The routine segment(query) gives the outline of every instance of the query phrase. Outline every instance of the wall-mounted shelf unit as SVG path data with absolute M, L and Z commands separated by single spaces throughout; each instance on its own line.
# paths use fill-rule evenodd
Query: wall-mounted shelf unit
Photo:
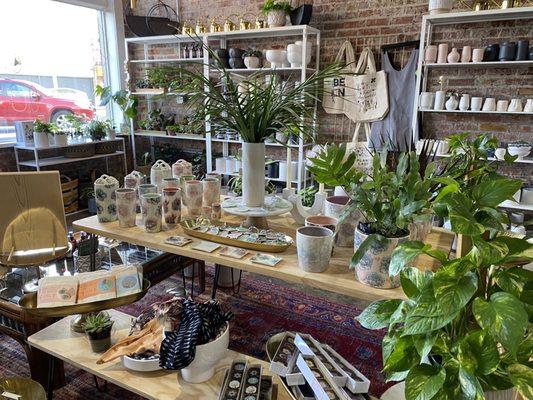
M 208 46 L 216 48 L 228 48 L 228 41 L 238 40 L 240 45 L 243 40 L 278 38 L 286 38 L 292 41 L 300 39 L 303 43 L 303 50 L 302 59 L 306 59 L 307 43 L 313 39 L 315 55 L 313 68 L 302 67 L 298 68 L 288 67 L 278 68 L 228 69 L 232 74 L 246 76 L 250 74 L 274 74 L 304 80 L 311 74 L 319 69 L 320 51 L 320 31 L 307 25 L 301 25 L 227 32 L 209 33 L 196 36 L 175 35 L 129 38 L 125 40 L 126 49 L 127 65 L 147 65 L 161 63 L 171 63 L 202 62 L 204 76 L 216 79 L 218 74 L 211 68 L 209 52 L 205 51 L 203 59 L 159 58 L 151 53 L 151 46 L 158 45 L 176 46 L 177 54 L 181 54 L 181 46 L 196 42 L 202 42 L 204 46 Z M 207 172 L 213 172 L 213 160 L 212 143 L 221 143 L 223 156 L 229 156 L 229 144 L 240 144 L 239 141 L 216 139 L 208 120 L 205 124 L 205 137 L 201 135 L 186 135 L 168 136 L 164 132 L 142 131 L 136 130 L 132 120 L 131 129 L 132 145 L 135 164 L 135 136 L 150 137 L 150 144 L 153 148 L 154 138 L 165 138 L 177 140 L 196 140 L 205 142 L 207 158 Z M 294 181 L 298 191 L 307 185 L 305 166 L 305 149 L 313 145 L 300 139 L 298 143 L 287 147 L 287 151 L 298 151 L 298 177 L 303 177 Z M 154 101 L 164 101 L 167 94 L 154 94 L 131 92 L 139 96 L 145 96 L 150 110 Z M 128 60 L 131 45 L 143 45 L 144 54 L 143 58 Z M 280 143 L 267 143 L 267 147 L 282 147 Z M 314 108 L 316 118 L 317 103 Z M 283 180 L 272 180 L 282 182 Z
M 424 63 L 422 67 L 429 69 L 444 69 L 467 68 L 508 68 L 525 67 L 529 67 L 533 66 L 533 60 L 525 60 L 523 61 L 505 61 L 483 62 L 469 62 L 463 63 L 459 62 L 455 63 Z
M 476 114 L 499 115 L 516 115 L 529 116 L 533 116 L 533 112 L 512 112 L 504 111 L 506 112 L 498 111 L 486 111 L 478 110 L 480 111 L 466 110 L 444 110 L 422 109 L 417 110 L 422 113 L 437 113 L 460 114 Z

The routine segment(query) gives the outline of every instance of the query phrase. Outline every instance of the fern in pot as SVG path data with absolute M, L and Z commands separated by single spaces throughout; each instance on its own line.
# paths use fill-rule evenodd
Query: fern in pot
M 533 398 L 533 372 L 531 361 L 533 342 L 532 318 L 533 314 L 533 273 L 521 266 L 533 260 L 533 247 L 528 241 L 502 234 L 508 216 L 497 208 L 502 201 L 510 199 L 521 186 L 521 182 L 498 175 L 486 160 L 475 166 L 461 179 L 446 177 L 433 203 L 434 210 L 440 217 L 450 220 L 453 232 L 465 236 L 472 249 L 462 257 L 454 259 L 422 242 L 410 241 L 401 244 L 393 251 L 389 273 L 392 277 L 399 274 L 406 299 L 379 301 L 372 303 L 357 319 L 367 329 L 388 329 L 382 344 L 384 370 L 391 381 L 405 381 L 405 398 L 409 400 L 496 399 L 514 399 L 516 389 L 525 399 Z M 443 266 L 435 272 L 418 270 L 410 265 L 419 254 L 426 254 L 440 261 Z
M 212 67 L 219 79 L 212 80 L 205 77 L 202 71 L 181 68 L 181 73 L 186 84 L 182 90 L 191 97 L 191 104 L 203 104 L 203 107 L 196 107 L 196 111 L 208 120 L 214 130 L 237 132 L 243 141 L 242 152 L 243 174 L 243 203 L 250 207 L 260 207 L 264 205 L 265 189 L 265 140 L 281 131 L 296 130 L 300 136 L 308 136 L 313 128 L 313 101 L 320 99 L 320 93 L 323 89 L 323 80 L 333 76 L 341 69 L 336 63 L 321 71 L 314 73 L 303 82 L 295 83 L 288 80 L 281 81 L 275 77 L 266 80 L 263 74 L 253 74 L 238 83 L 233 75 L 223 67 L 223 63 L 214 63 L 220 67 Z M 210 58 L 218 61 L 218 57 L 208 46 L 203 50 L 209 52 Z M 246 87 L 245 92 L 238 87 Z

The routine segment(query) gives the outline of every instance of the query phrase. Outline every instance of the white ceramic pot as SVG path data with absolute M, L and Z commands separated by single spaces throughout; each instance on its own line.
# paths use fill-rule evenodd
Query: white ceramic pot
M 271 68 L 281 68 L 288 62 L 287 59 L 287 51 L 285 50 L 277 50 L 269 49 L 271 50 L 267 50 L 265 54 L 267 61 L 271 64 Z
M 287 162 L 285 161 L 279 161 L 278 166 L 279 172 L 278 179 L 284 181 L 286 180 L 287 174 Z
M 244 57 L 244 62 L 245 66 L 249 69 L 253 69 L 260 68 L 261 64 L 261 61 L 259 57 L 253 56 L 249 56 L 251 57 Z
M 398 238 L 385 238 L 372 244 L 366 251 L 362 258 L 355 266 L 357 280 L 364 284 L 377 288 L 384 289 L 390 289 L 398 287 L 400 284 L 399 276 L 389 277 L 389 267 L 392 253 L 395 248 L 401 243 L 409 240 L 409 235 Z M 357 251 L 368 235 L 356 228 L 354 239 L 354 252 Z
M 220 180 L 216 178 L 207 177 L 202 181 L 203 185 L 203 205 L 211 207 L 215 203 L 219 203 L 221 194 L 221 184 Z
M 506 149 L 504 148 L 499 148 L 495 149 L 495 158 L 499 160 L 504 160 L 506 152 Z
M 522 100 L 520 99 L 512 99 L 509 105 L 508 110 L 510 112 L 522 112 L 523 110 Z
M 428 45 L 425 50 L 424 58 L 424 62 L 427 63 L 434 63 L 437 61 L 438 47 L 435 45 Z
M 483 98 L 481 97 L 473 97 L 471 100 L 471 110 L 474 111 L 480 111 L 482 107 L 483 102 Z
M 472 47 L 470 46 L 464 46 L 461 53 L 461 63 L 467 63 L 471 61 L 472 57 Z
M 429 4 L 428 7 L 430 15 L 440 14 L 445 13 L 447 13 L 451 11 L 453 7 L 453 0 L 429 0 Z
M 215 159 L 215 165 L 216 171 L 220 173 L 224 173 L 227 172 L 226 169 L 226 159 L 222 157 Z
M 243 167 L 242 184 L 243 204 L 249 207 L 262 207 L 264 203 L 265 191 L 265 143 L 253 143 L 243 142 L 242 147 L 242 163 Z
M 203 186 L 201 181 L 195 180 L 187 180 L 184 184 L 184 194 L 185 202 L 189 216 L 193 216 L 196 217 L 200 215 L 202 210 Z
M 193 383 L 202 383 L 212 378 L 214 374 L 214 367 L 219 361 L 225 357 L 229 343 L 229 323 L 228 326 L 222 335 L 213 341 L 203 345 L 196 346 L 195 357 L 191 364 L 181 370 L 182 377 L 186 382 Z
M 484 53 L 485 48 L 475 48 L 474 50 L 473 48 L 472 58 L 472 62 L 481 62 L 483 61 Z
M 157 160 L 151 168 L 151 172 L 150 176 L 151 178 L 151 184 L 156 185 L 158 189 L 158 193 L 161 193 L 163 188 L 162 183 L 164 178 L 168 178 L 172 177 L 172 170 L 169 164 L 162 160 Z
M 40 148 L 45 148 L 50 146 L 49 136 L 48 133 L 42 132 L 35 132 L 33 133 L 34 143 L 35 147 Z
M 124 355 L 122 359 L 124 367 L 131 370 L 141 372 L 148 372 L 160 370 L 162 369 L 159 364 L 159 358 L 151 359 L 144 359 L 138 360 Z
M 61 147 L 67 146 L 68 140 L 68 136 L 65 134 L 61 135 L 54 135 L 53 137 L 55 146 L 63 146 Z
M 151 233 L 156 233 L 161 231 L 162 227 L 162 202 L 161 195 L 157 193 L 150 193 L 144 194 L 141 198 L 141 208 L 142 218 L 144 222 L 144 227 L 146 232 Z
M 422 92 L 420 95 L 420 100 L 419 98 L 420 105 L 420 109 L 424 110 L 428 110 L 432 109 L 434 105 L 435 93 L 431 92 Z
M 305 64 L 306 66 L 310 63 L 312 55 L 312 43 L 311 41 L 307 41 L 306 46 L 306 51 Z M 303 48 L 303 41 L 295 41 L 295 44 Z M 302 59 L 303 57 L 303 52 L 302 54 Z
M 498 100 L 496 106 L 496 111 L 501 112 L 506 112 L 509 106 L 509 101 L 507 100 Z
M 284 10 L 273 10 L 267 13 L 267 23 L 270 28 L 274 27 L 278 27 L 285 26 L 286 22 L 286 18 L 287 16 Z
M 438 91 L 435 93 L 434 110 L 443 110 L 445 106 L 446 98 L 446 92 L 444 91 Z
M 460 55 L 457 49 L 458 48 L 452 48 L 452 50 L 449 54 L 447 58 L 448 63 L 457 63 L 460 59 Z
M 116 203 L 119 226 L 122 228 L 130 228 L 136 226 L 136 211 L 137 201 L 136 190 L 132 188 L 123 188 L 121 189 L 117 189 L 115 193 L 116 195 Z
M 302 65 L 302 47 L 295 44 L 289 44 L 287 47 L 287 58 L 292 68 L 300 68 Z
M 521 203 L 524 204 L 529 205 L 533 205 L 533 188 L 531 187 L 527 188 L 523 188 L 521 194 Z
M 361 218 L 361 213 L 358 211 L 354 211 L 351 215 L 338 225 L 336 239 L 336 245 L 339 247 L 353 247 L 354 233 L 355 229 Z M 339 219 L 344 210 L 349 202 L 349 198 L 346 196 L 333 196 L 326 198 L 324 215 Z
M 438 45 L 438 56 L 437 63 L 442 64 L 447 62 L 448 51 L 449 47 L 447 43 L 442 43 Z
M 119 188 L 119 182 L 113 177 L 104 174 L 94 182 L 94 189 L 98 220 L 101 223 L 116 221 L 117 220 L 116 197 L 115 191 Z
M 164 188 L 162 193 L 163 197 L 162 196 L 163 217 L 164 221 L 167 226 L 173 226 L 181 221 L 181 189 L 177 188 Z
M 486 98 L 483 105 L 482 110 L 483 111 L 495 111 L 496 109 L 496 102 L 495 98 Z
M 228 157 L 226 158 L 225 159 L 225 169 L 226 173 L 233 173 L 235 170 L 235 165 L 236 159 L 232 157 Z
M 458 108 L 459 102 L 456 96 L 453 95 L 449 97 L 445 104 L 447 110 L 450 111 L 456 110 Z
M 470 95 L 468 94 L 463 94 L 461 97 L 459 104 L 459 109 L 463 111 L 467 111 L 470 107 Z
M 524 108 L 524 112 L 531 113 L 533 113 L 533 99 L 527 99 L 526 104 Z
M 328 268 L 330 260 L 334 237 L 334 232 L 330 229 L 324 227 L 314 226 L 306 226 L 297 229 L 296 236 L 296 241 L 299 267 L 307 272 L 318 273 L 324 272 Z

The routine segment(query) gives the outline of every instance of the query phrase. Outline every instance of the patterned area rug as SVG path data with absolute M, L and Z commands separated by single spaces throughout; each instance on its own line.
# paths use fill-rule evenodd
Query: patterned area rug
M 311 291 L 293 289 L 293 285 L 254 275 L 244 275 L 239 294 L 233 295 L 231 289 L 219 289 L 217 296 L 224 309 L 231 309 L 235 315 L 231 328 L 230 348 L 266 360 L 264 345 L 272 334 L 288 330 L 298 331 L 312 334 L 316 339 L 329 344 L 367 376 L 372 382 L 371 393 L 378 397 L 388 386 L 381 371 L 381 340 L 383 333 L 364 329 L 353 318 L 362 311 L 351 304 L 332 300 L 326 291 L 322 297 Z M 140 398 L 109 383 L 107 394 L 99 393 L 96 389 L 91 375 L 66 364 L 67 386 L 55 392 L 54 399 L 140 399 Z M 0 376 L 29 376 L 24 353 L 16 342 L 5 336 L 0 335 Z M 166 290 L 175 287 L 181 287 L 181 279 L 172 278 L 155 286 L 142 301 L 121 310 L 135 316 L 151 303 L 167 298 Z M 206 291 L 200 298 L 209 299 L 210 289 L 209 284 Z M 212 282 L 212 271 L 207 270 L 207 283 Z

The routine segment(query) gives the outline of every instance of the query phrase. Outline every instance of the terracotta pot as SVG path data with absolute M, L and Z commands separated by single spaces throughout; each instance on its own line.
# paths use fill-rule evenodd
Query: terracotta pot
M 409 240 L 409 235 L 398 238 L 385 238 L 381 241 L 375 242 L 365 253 L 362 259 L 355 265 L 356 273 L 356 278 L 362 283 L 376 288 L 389 289 L 398 287 L 400 284 L 399 276 L 389 277 L 389 268 L 392 252 L 402 242 Z M 360 246 L 368 236 L 357 228 L 354 237 L 354 252 L 356 252 Z
M 161 231 L 162 227 L 162 204 L 161 195 L 157 193 L 148 193 L 141 196 L 141 208 L 142 218 L 144 222 L 145 231 L 149 233 L 156 233 Z
M 163 191 L 162 206 L 163 204 L 163 216 L 165 224 L 169 226 L 173 226 L 181 221 L 181 190 L 178 188 L 164 188 Z
M 116 201 L 119 226 L 123 228 L 129 228 L 135 226 L 137 198 L 135 189 L 124 188 L 122 189 L 117 189 L 115 193 L 116 195 Z

